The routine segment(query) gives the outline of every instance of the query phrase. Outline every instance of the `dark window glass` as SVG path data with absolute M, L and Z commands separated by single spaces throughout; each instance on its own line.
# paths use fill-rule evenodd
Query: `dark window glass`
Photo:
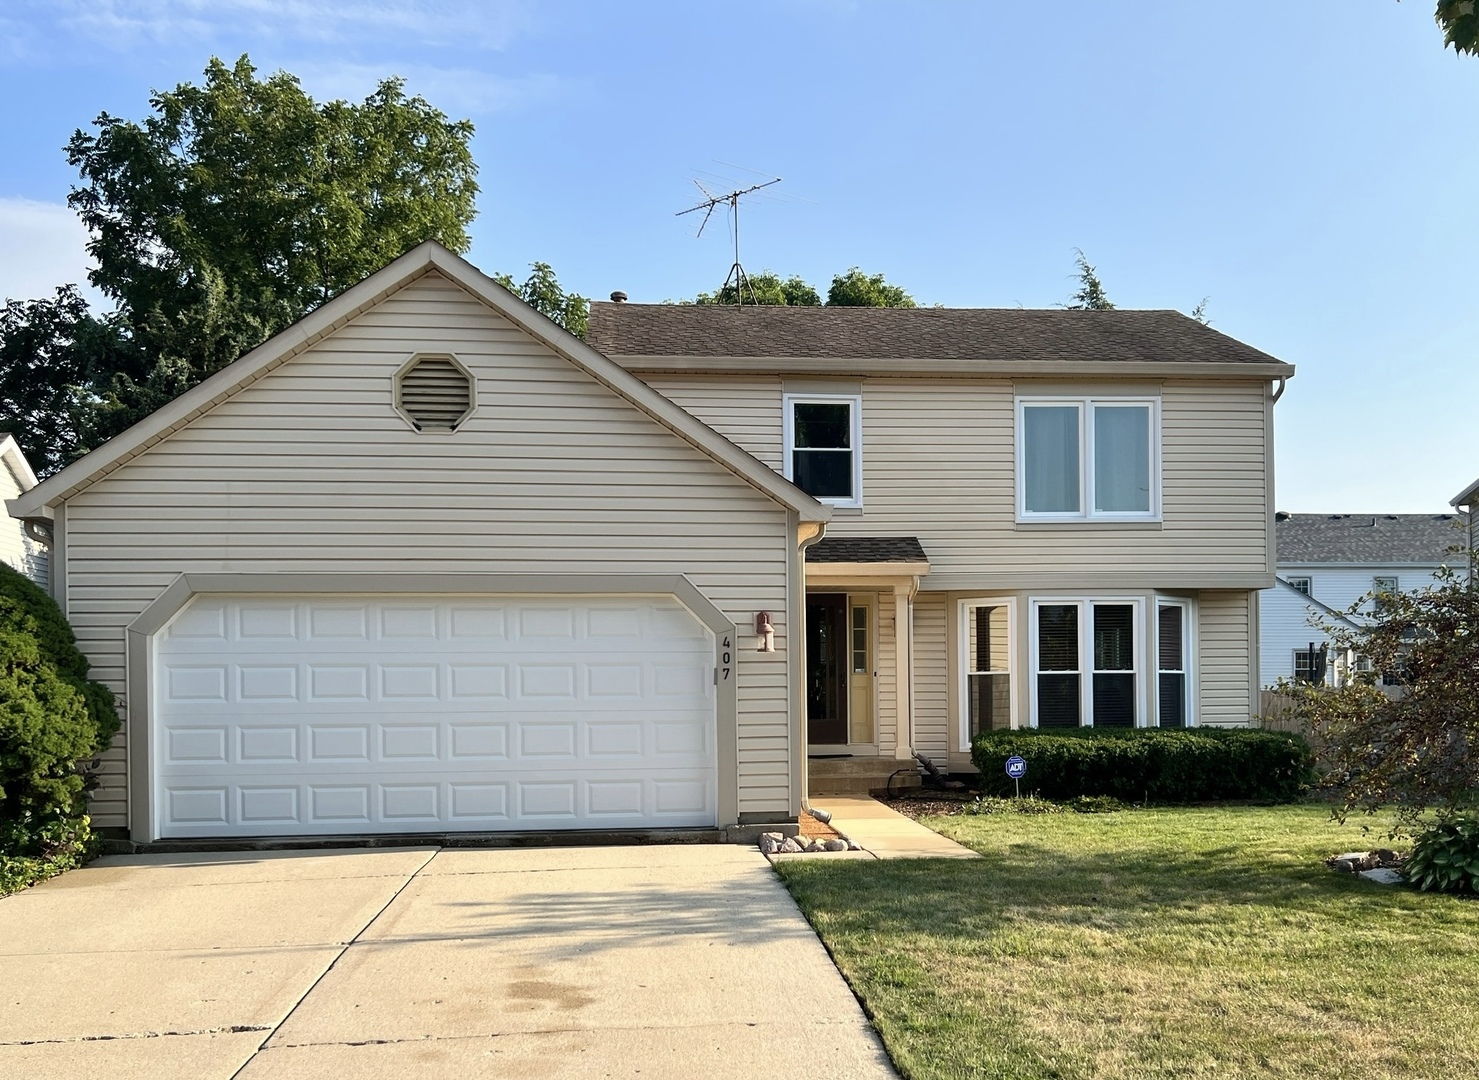
M 794 407 L 794 448 L 817 448 L 850 449 L 851 423 L 851 405 L 844 403 L 837 404 L 831 403 L 816 404 L 796 403 Z
M 1185 726 L 1186 677 L 1184 673 L 1163 673 L 1159 674 L 1159 726 L 1165 728 L 1181 728 Z
M 1134 653 L 1133 630 L 1134 610 L 1131 605 L 1095 605 L 1093 609 L 1094 627 L 1094 670 L 1099 671 L 1134 671 Z
M 1178 606 L 1161 606 L 1158 613 L 1158 645 L 1159 669 L 1169 671 L 1183 671 L 1183 617 L 1184 609 Z
M 1135 727 L 1135 674 L 1131 672 L 1096 672 L 1093 676 L 1093 722 L 1095 727 Z
M 853 495 L 853 466 L 851 453 L 825 450 L 793 450 L 793 482 L 811 496 L 850 499 Z
M 985 731 L 1010 728 L 1010 675 L 1003 673 L 983 673 L 968 675 L 970 731 L 972 736 Z
M 1061 674 L 1043 673 L 1038 675 L 1038 726 L 1043 728 L 1064 727 L 1076 727 L 1080 725 L 1080 676 L 1076 674 Z
M 1039 638 L 1039 671 L 1077 671 L 1079 667 L 1078 624 L 1078 607 L 1074 605 L 1043 605 L 1038 608 Z

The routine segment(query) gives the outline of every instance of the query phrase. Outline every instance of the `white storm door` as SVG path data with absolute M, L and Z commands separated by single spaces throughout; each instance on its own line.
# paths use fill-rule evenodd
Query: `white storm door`
M 713 826 L 717 820 L 716 733 L 712 635 L 673 597 L 427 597 L 389 596 L 201 596 L 194 600 L 155 637 L 153 732 L 155 836 L 194 837 Z

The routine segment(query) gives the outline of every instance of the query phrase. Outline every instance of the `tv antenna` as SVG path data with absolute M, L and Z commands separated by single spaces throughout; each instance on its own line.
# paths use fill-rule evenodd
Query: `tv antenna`
M 731 217 L 734 251 L 734 260 L 720 292 L 730 287 L 732 281 L 738 303 L 743 306 L 745 290 L 749 290 L 752 303 L 758 304 L 758 297 L 740 261 L 738 214 L 739 204 L 742 197 L 781 182 L 781 177 L 776 178 L 722 194 L 715 194 L 695 178 L 693 182 L 705 196 L 704 200 L 693 206 L 679 212 L 674 216 L 683 216 L 701 210 L 705 212 L 696 235 L 700 237 L 714 210 L 721 205 L 728 205 Z

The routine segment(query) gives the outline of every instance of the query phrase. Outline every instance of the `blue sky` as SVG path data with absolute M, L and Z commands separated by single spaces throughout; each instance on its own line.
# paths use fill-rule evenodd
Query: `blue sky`
M 730 261 L 727 225 L 717 219 L 695 240 L 692 219 L 673 216 L 698 196 L 693 177 L 715 184 L 779 174 L 785 181 L 741 211 L 745 266 L 801 274 L 822 286 L 850 265 L 885 274 L 923 302 L 960 306 L 1049 306 L 1072 293 L 1073 248 L 1083 248 L 1119 306 L 1190 309 L 1205 296 L 1214 326 L 1300 367 L 1277 409 L 1279 508 L 1307 512 L 1437 512 L 1479 473 L 1479 317 L 1473 265 L 1479 250 L 1478 60 L 1444 52 L 1429 0 L 1246 0 L 1238 4 L 1098 0 L 874 3 L 851 0 L 747 4 L 285 0 L 8 0 L 0 19 L 0 277 L 0 294 L 32 296 L 85 274 L 84 237 L 62 204 L 75 177 L 60 147 L 100 111 L 142 119 L 150 90 L 197 79 L 208 57 L 249 54 L 262 69 L 293 71 L 316 97 L 362 97 L 391 72 L 450 114 L 474 119 L 482 191 L 470 259 L 485 269 L 518 272 L 536 258 L 552 263 L 565 286 L 600 299 L 618 287 L 640 302 L 685 297 L 720 284 Z

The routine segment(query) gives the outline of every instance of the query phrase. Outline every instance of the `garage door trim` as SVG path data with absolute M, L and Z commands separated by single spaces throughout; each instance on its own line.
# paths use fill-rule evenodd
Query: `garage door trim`
M 374 594 L 469 595 L 545 597 L 564 595 L 613 596 L 672 596 L 714 634 L 716 692 L 718 825 L 738 823 L 737 653 L 734 623 L 684 575 L 614 574 L 609 575 L 349 573 L 193 573 L 182 573 L 128 626 L 125 713 L 127 717 L 130 838 L 140 842 L 158 840 L 153 812 L 152 737 L 156 713 L 150 693 L 156 634 L 194 597 L 201 594 Z

